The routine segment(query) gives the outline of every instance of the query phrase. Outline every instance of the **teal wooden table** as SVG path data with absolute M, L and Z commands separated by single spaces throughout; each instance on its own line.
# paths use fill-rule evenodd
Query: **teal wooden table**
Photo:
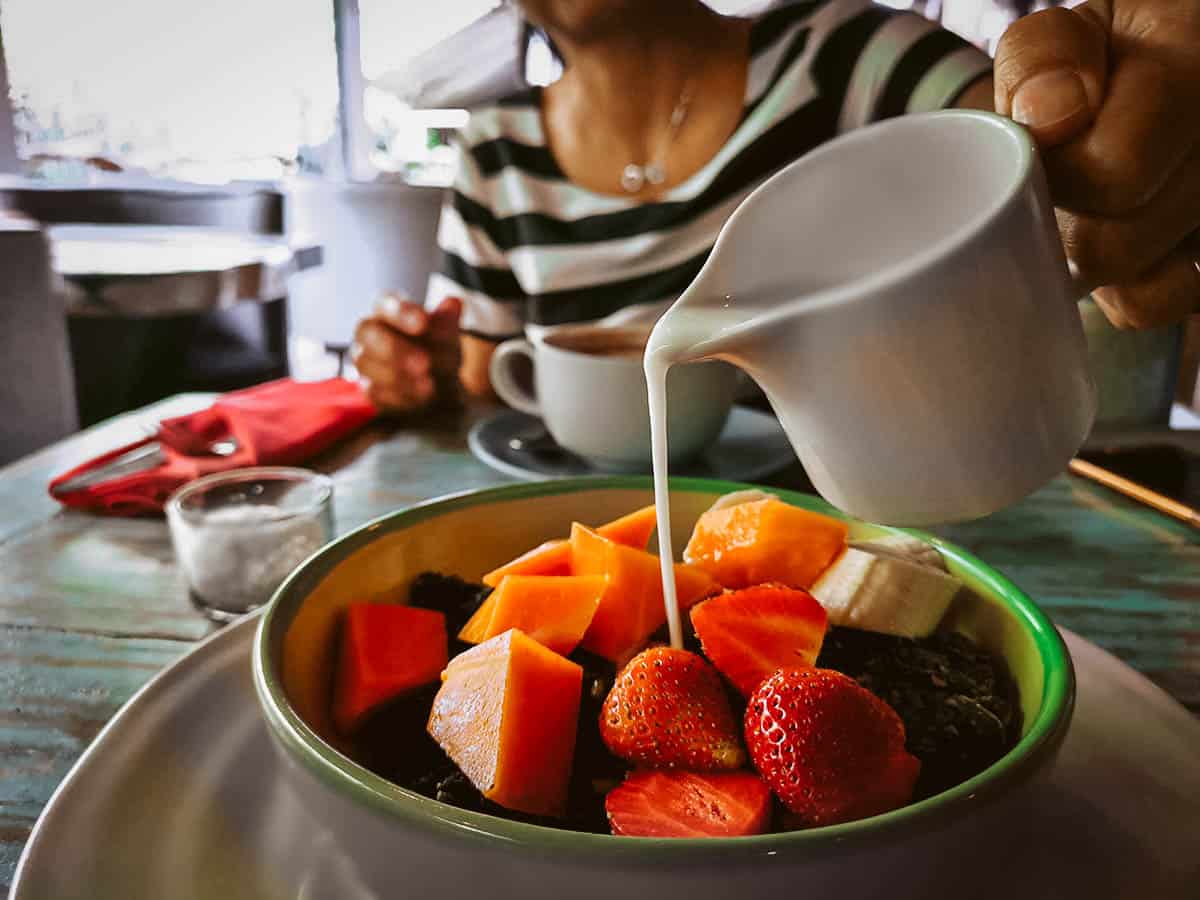
M 179 657 L 213 627 L 191 607 L 174 561 L 164 521 L 107 519 L 60 510 L 44 493 L 49 477 L 91 456 L 140 436 L 145 426 L 204 405 L 206 397 L 181 396 L 101 425 L 0 470 L 0 697 L 0 892 L 6 892 L 19 852 L 49 795 L 103 724 L 150 676 Z M 1197 532 L 1094 485 L 1063 476 L 1012 509 L 974 523 L 941 530 L 1008 574 L 1063 624 L 1115 653 L 1200 715 L 1200 540 Z M 335 477 L 337 529 L 347 531 L 378 515 L 438 494 L 504 483 L 507 479 L 475 461 L 467 452 L 465 434 L 477 411 L 448 414 L 407 427 L 375 425 L 313 463 Z M 781 486 L 804 489 L 803 472 L 796 465 L 771 482 Z

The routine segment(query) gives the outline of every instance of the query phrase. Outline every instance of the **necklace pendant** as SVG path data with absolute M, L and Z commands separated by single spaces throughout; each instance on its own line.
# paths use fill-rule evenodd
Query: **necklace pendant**
M 637 193 L 643 188 L 647 180 L 648 173 L 647 169 L 634 163 L 631 163 L 626 165 L 622 171 L 620 182 L 623 189 L 629 193 Z
M 662 166 L 656 163 L 649 163 L 644 168 L 644 178 L 650 184 L 656 186 L 663 184 L 666 179 L 666 175 Z

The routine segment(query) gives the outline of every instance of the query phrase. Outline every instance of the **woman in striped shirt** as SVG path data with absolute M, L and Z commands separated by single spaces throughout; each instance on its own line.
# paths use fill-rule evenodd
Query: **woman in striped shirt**
M 595 319 L 634 306 L 652 313 L 679 295 L 700 269 L 725 219 L 745 196 L 779 168 L 844 131 L 887 117 L 957 105 L 993 108 L 992 62 L 985 54 L 919 16 L 876 7 L 867 0 L 794 0 L 753 19 L 723 17 L 696 0 L 521 0 L 524 15 L 547 33 L 564 60 L 564 75 L 555 83 L 474 111 L 460 138 L 460 167 L 439 223 L 440 269 L 431 279 L 425 309 L 397 297 L 384 298 L 377 314 L 358 326 L 355 363 L 375 400 L 384 408 L 407 410 L 430 404 L 456 375 L 471 394 L 488 393 L 487 364 L 496 342 L 521 333 L 523 326 Z M 1017 30 L 1018 46 L 996 92 L 1000 110 L 1026 123 L 1046 146 L 1072 136 L 1093 119 L 1103 88 L 1089 83 L 1089 18 L 1056 9 L 1049 24 Z M 1200 291 L 1180 269 L 1175 292 Z M 1080 70 L 1063 80 L 1063 58 Z M 1036 89 L 1016 95 L 1024 81 Z

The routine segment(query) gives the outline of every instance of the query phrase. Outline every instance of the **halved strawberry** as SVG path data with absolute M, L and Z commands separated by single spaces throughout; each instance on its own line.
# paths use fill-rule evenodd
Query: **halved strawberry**
M 625 836 L 686 838 L 727 837 L 760 834 L 768 830 L 771 816 L 771 796 L 769 788 L 755 775 L 747 772 L 713 773 L 647 771 L 634 773 L 607 795 L 605 805 L 612 833 Z
M 751 759 L 766 783 L 805 827 L 830 825 L 876 815 L 909 803 L 921 763 L 905 750 L 905 729 L 897 713 L 884 701 L 844 674 L 829 669 L 812 668 L 780 671 L 761 683 L 751 696 L 745 712 L 745 733 Z
M 717 673 L 702 657 L 688 651 L 658 646 L 637 654 L 619 674 L 601 709 L 600 732 L 607 747 L 615 755 L 637 765 L 655 768 L 683 768 L 696 770 L 739 769 L 746 761 L 734 715 Z
M 779 669 L 812 666 L 820 652 L 827 626 L 827 613 L 820 603 L 805 591 L 776 584 L 765 584 L 722 595 L 705 601 L 691 610 L 691 620 L 704 652 L 717 669 L 747 696 L 765 679 Z

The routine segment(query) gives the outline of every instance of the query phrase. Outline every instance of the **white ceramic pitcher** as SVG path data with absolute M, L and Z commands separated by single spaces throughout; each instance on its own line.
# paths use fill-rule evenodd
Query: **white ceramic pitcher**
M 1096 403 L 1076 300 L 1085 294 L 1068 270 L 1037 152 L 1025 129 L 1001 117 L 980 112 L 954 111 L 896 118 L 846 135 L 811 153 L 766 181 L 730 217 L 700 275 L 653 329 L 647 355 L 676 361 L 721 358 L 742 367 L 763 387 L 818 491 L 842 510 L 875 521 L 915 525 L 980 517 L 1017 501 L 1063 470 L 1090 430 Z

